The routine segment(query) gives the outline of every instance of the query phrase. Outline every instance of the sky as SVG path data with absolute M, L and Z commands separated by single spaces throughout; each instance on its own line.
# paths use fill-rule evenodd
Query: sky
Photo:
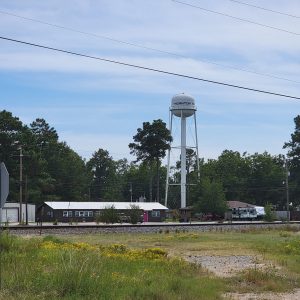
M 286 150 L 281 147 L 289 140 L 294 128 L 293 118 L 299 114 L 300 101 L 216 85 L 127 67 L 0 40 L 0 108 L 11 112 L 27 125 L 37 118 L 43 118 L 58 131 L 59 137 L 84 158 L 89 159 L 98 148 L 107 149 L 114 159 L 126 158 L 133 160 L 128 147 L 138 127 L 142 127 L 143 122 L 161 119 L 169 124 L 169 109 L 172 97 L 176 94 L 184 92 L 194 97 L 197 105 L 197 123 L 200 158 L 216 158 L 226 149 L 251 153 L 267 151 L 272 154 L 285 154 Z M 243 22 L 170 0 L 55 0 L 49 1 L 27 0 L 2 0 L 0 4 L 0 36 L 6 37 L 95 56 L 177 73 L 300 97 L 300 25 L 300 18 L 294 18 L 247 6 L 228 0 L 180 0 L 186 3 L 280 29 L 284 31 L 256 25 L 249 22 Z M 277 11 L 300 16 L 300 4 L 299 0 L 273 1 L 242 0 L 248 3 Z M 55 27 L 12 16 L 7 13 L 38 20 L 60 26 Z M 179 135 L 179 119 L 175 119 L 173 135 Z M 193 142 L 194 136 L 191 123 L 187 128 Z M 60 27 L 73 28 L 74 32 Z M 263 76 L 251 72 L 271 75 Z M 280 77 L 288 80 L 278 79 L 273 77 Z

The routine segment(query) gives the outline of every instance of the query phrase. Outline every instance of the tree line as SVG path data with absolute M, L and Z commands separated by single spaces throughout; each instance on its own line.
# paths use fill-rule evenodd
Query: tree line
M 131 162 L 126 159 L 114 160 L 107 150 L 100 148 L 95 151 L 90 159 L 86 161 L 68 146 L 66 142 L 60 141 L 57 131 L 42 118 L 38 118 L 28 125 L 24 124 L 10 112 L 3 110 L 0 114 L 0 161 L 4 161 L 10 174 L 10 190 L 9 201 L 19 201 L 19 188 L 20 184 L 24 187 L 24 197 L 30 202 L 38 204 L 47 201 L 128 201 L 142 199 L 146 201 L 155 201 L 164 202 L 166 174 L 166 167 L 161 163 L 172 140 L 170 133 L 163 121 L 144 122 L 142 128 L 138 128 L 129 147 L 136 160 Z M 250 154 L 225 149 L 218 158 L 206 160 L 200 158 L 200 181 L 198 177 L 196 156 L 193 150 L 187 150 L 187 204 L 194 207 L 203 212 L 223 212 L 226 208 L 226 200 L 237 200 L 263 206 L 268 203 L 274 205 L 279 209 L 286 209 L 286 181 L 288 173 L 290 200 L 293 207 L 300 204 L 299 194 L 300 190 L 300 116 L 296 116 L 295 121 L 295 130 L 291 136 L 291 140 L 283 145 L 288 151 L 287 159 L 282 155 L 272 155 L 266 152 Z M 171 186 L 169 191 L 168 206 L 172 208 L 178 208 L 180 204 L 180 186 Z M 180 161 L 173 167 L 170 183 L 180 183 Z M 23 155 L 23 180 L 20 182 L 20 156 L 21 150 Z

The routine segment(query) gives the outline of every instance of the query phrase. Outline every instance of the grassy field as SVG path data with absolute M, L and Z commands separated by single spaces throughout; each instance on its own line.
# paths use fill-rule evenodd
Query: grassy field
M 235 292 L 243 293 L 256 291 L 285 292 L 300 287 L 300 233 L 288 227 L 283 231 L 255 231 L 211 233 L 165 232 L 154 234 L 105 234 L 35 237 L 13 237 L 3 233 L 0 238 L 1 260 L 1 282 L 0 299 L 164 299 L 224 299 L 226 293 Z M 246 269 L 230 277 L 219 277 L 197 265 L 188 263 L 182 259 L 191 255 L 230 256 L 248 255 L 266 263 L 266 267 Z

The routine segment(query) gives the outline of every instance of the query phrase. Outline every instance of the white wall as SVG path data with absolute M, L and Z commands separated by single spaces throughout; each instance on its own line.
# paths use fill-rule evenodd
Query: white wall
M 2 218 L 2 222 L 9 222 L 17 220 L 16 222 L 19 222 L 19 218 L 18 214 L 20 209 L 20 204 L 18 203 L 5 203 L 4 207 L 1 210 Z M 28 204 L 28 222 L 35 222 L 35 205 L 33 204 Z M 26 205 L 22 203 L 22 216 L 24 223 L 26 220 Z

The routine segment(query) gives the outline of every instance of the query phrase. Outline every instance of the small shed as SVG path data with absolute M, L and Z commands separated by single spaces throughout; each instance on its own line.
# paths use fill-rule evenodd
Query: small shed
M 40 221 L 47 222 L 52 222 L 57 220 L 59 222 L 69 222 L 73 221 L 80 222 L 92 222 L 96 221 L 96 217 L 105 209 L 112 206 L 116 209 L 118 213 L 122 214 L 126 214 L 130 210 L 132 205 L 138 206 L 141 210 L 141 214 L 143 215 L 143 222 L 160 222 L 166 219 L 166 212 L 168 208 L 157 202 L 85 202 L 69 202 L 49 201 L 40 206 L 37 211 L 37 216 Z
M 2 218 L 2 222 L 7 223 L 16 223 L 20 222 L 20 203 L 18 203 L 6 202 L 1 210 Z M 26 208 L 26 204 L 22 204 L 22 221 L 25 222 L 26 220 L 26 215 L 28 218 L 28 222 L 35 222 L 35 204 L 27 204 L 27 210 Z

